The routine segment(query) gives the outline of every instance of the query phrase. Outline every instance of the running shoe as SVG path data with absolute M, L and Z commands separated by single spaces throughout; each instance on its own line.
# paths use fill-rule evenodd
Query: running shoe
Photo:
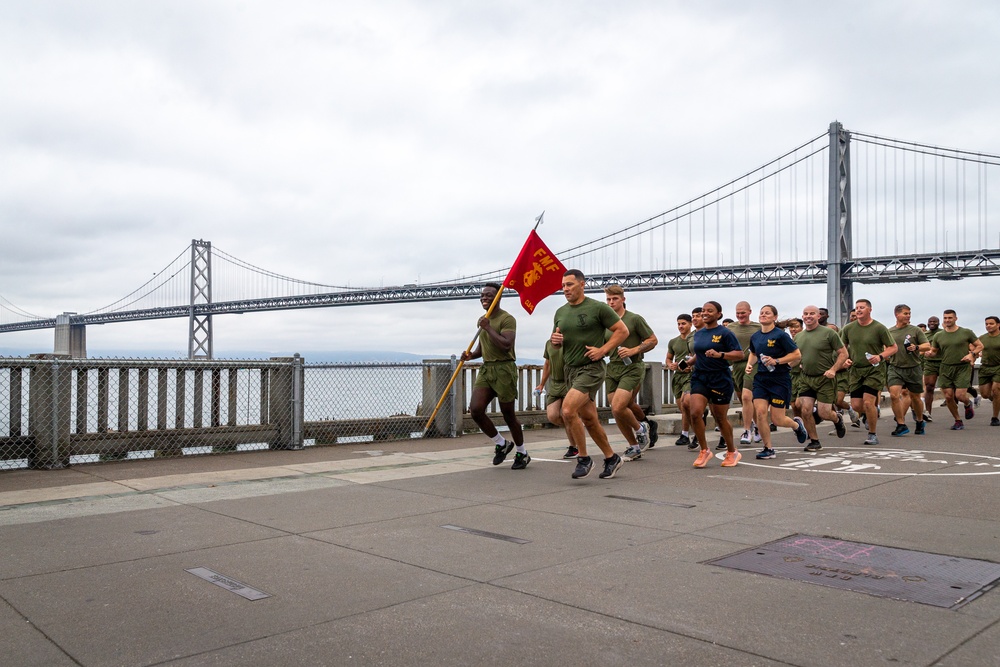
M 593 466 L 593 459 L 588 455 L 587 457 L 577 457 L 577 466 L 572 474 L 572 478 L 577 479 L 583 478 L 587 476 L 591 473 Z
M 621 457 L 626 461 L 635 461 L 641 458 L 642 452 L 638 445 L 630 445 L 625 451 Z
M 852 407 L 848 407 L 848 415 L 851 422 L 852 426 L 856 428 L 860 428 L 860 418 L 857 412 Z
M 493 460 L 493 465 L 499 465 L 503 463 L 506 457 L 515 447 L 514 443 L 505 440 L 504 445 L 496 445 L 495 450 L 495 454 Z
M 689 436 L 681 434 L 675 442 L 675 446 L 685 446 L 690 444 L 690 440 Z
M 735 467 L 742 458 L 742 454 L 738 451 L 731 452 L 727 452 L 721 464 L 722 467 Z
M 623 465 L 623 459 L 618 454 L 614 454 L 613 456 L 604 460 L 604 470 L 599 474 L 599 478 L 604 479 L 613 478 L 618 470 Z
M 648 427 L 646 422 L 640 422 L 640 427 L 635 433 L 638 449 L 639 447 L 640 452 L 648 447 L 649 439 Z
M 915 427 L 914 433 L 917 435 L 925 435 L 925 425 L 924 421 L 917 421 Z
M 775 432 L 777 431 L 777 427 L 774 423 L 770 423 L 769 425 L 769 429 L 771 432 Z
M 900 424 L 898 422 L 894 430 L 891 434 L 891 436 L 903 436 L 909 434 L 910 432 L 909 428 L 904 424 Z
M 992 417 L 990 422 L 990 426 L 1000 426 L 1000 418 L 994 417 Z
M 965 406 L 965 418 L 966 420 L 974 418 L 974 409 L 971 400 L 970 403 Z
M 744 430 L 740 438 L 740 445 L 746 445 L 750 444 L 751 440 L 751 436 L 749 430 Z
M 770 448 L 765 448 L 756 454 L 756 460 L 763 460 L 772 459 L 776 458 L 776 453 L 774 449 Z
M 977 408 L 980 406 L 982 398 L 981 395 L 977 394 L 974 398 L 973 401 L 973 405 Z
M 844 423 L 844 419 L 843 415 L 838 415 L 838 421 L 834 423 L 835 428 L 835 432 L 838 438 L 844 438 L 846 434 L 846 428 Z
M 579 453 L 577 447 L 570 445 L 565 453 L 562 458 L 565 459 L 573 459 L 578 457 Z
M 653 448 L 658 440 L 658 422 L 651 420 L 647 421 L 649 434 L 649 448 Z
M 727 445 L 725 441 L 724 437 L 720 437 L 719 442 L 716 447 L 716 450 L 723 450 L 727 448 Z
M 531 461 L 531 457 L 526 453 L 522 454 L 518 452 L 515 455 L 514 461 L 511 467 L 512 470 L 521 470 L 526 468 Z
M 688 449 L 691 450 L 699 449 L 700 445 L 697 436 L 693 437 L 688 445 Z
M 822 446 L 819 440 L 810 440 L 810 442 L 804 447 L 804 451 L 809 452 L 813 452 L 821 450 Z
M 964 425 L 962 421 L 960 420 L 956 420 L 950 430 L 964 430 Z
M 761 443 L 762 439 L 756 426 L 754 426 L 753 433 L 753 443 Z
M 797 426 L 795 430 L 795 434 L 797 439 L 800 444 L 805 443 L 808 438 L 808 433 L 801 418 L 796 417 L 792 420 L 796 422 Z
M 878 445 L 879 443 L 877 435 L 873 433 L 869 433 L 864 443 L 866 445 Z
M 932 415 L 928 412 L 923 415 L 924 417 L 924 421 L 927 423 L 933 423 Z
M 707 449 L 702 449 L 700 452 L 693 465 L 693 467 L 698 468 L 705 468 L 708 462 L 713 456 L 711 452 Z

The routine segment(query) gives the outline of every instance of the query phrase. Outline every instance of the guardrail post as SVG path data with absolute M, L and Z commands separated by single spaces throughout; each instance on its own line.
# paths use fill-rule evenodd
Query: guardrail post
M 663 362 L 644 362 L 646 365 L 646 371 L 640 392 L 640 397 L 649 401 L 650 407 L 648 414 L 661 414 L 663 405 Z
M 70 424 L 72 388 L 72 365 L 60 361 L 69 359 L 69 355 L 35 354 L 30 357 L 51 362 L 32 367 L 29 385 L 29 434 L 34 440 L 34 447 L 28 458 L 29 467 L 37 469 L 58 469 L 70 466 Z
M 269 446 L 270 449 L 298 450 L 303 448 L 303 404 L 304 384 L 303 359 L 297 354 L 293 357 L 271 358 L 271 361 L 282 362 L 282 366 L 269 369 L 268 374 L 269 399 L 268 414 L 268 423 L 277 430 L 277 434 Z
M 454 355 L 449 359 L 423 359 L 423 370 L 422 395 L 418 416 L 429 417 L 457 366 L 457 360 Z M 457 397 L 464 394 L 464 374 L 460 374 L 453 384 L 430 426 L 429 431 L 441 436 L 456 437 L 458 432 L 457 415 Z

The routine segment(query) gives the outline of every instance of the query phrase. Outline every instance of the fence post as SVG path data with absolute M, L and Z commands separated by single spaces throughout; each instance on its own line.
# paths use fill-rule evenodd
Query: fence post
M 641 397 L 648 399 L 650 406 L 649 414 L 658 414 L 662 413 L 664 403 L 663 390 L 663 362 L 644 362 L 646 365 L 646 371 L 644 376 L 640 393 Z
M 270 358 L 275 362 L 280 362 L 284 365 L 268 369 L 268 417 L 268 423 L 278 431 L 275 438 L 269 445 L 269 449 L 299 450 L 303 448 L 302 439 L 303 428 L 302 423 L 303 414 L 302 403 L 304 376 L 301 357 L 297 354 L 293 357 Z
M 450 360 L 446 359 L 423 359 L 423 370 L 422 395 L 418 416 L 429 417 L 440 398 L 441 394 L 457 367 L 457 358 L 453 355 Z M 439 436 L 456 437 L 457 432 L 456 419 L 456 398 L 459 394 L 458 388 L 462 381 L 462 377 L 458 377 L 455 381 L 431 424 L 429 431 Z
M 35 354 L 30 358 L 50 362 L 32 366 L 29 385 L 29 434 L 34 440 L 34 447 L 28 458 L 29 467 L 37 469 L 58 469 L 70 466 L 70 424 L 72 388 L 72 368 L 70 364 L 60 363 L 61 360 L 70 359 L 69 355 Z

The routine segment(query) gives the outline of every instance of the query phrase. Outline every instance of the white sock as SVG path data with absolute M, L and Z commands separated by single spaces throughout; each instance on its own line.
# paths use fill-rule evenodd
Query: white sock
M 492 438 L 495 444 L 499 446 L 503 446 L 505 443 L 505 439 L 498 431 L 497 435 L 496 435 Z
M 683 429 L 681 435 L 687 437 L 689 436 L 689 432 Z
M 521 445 L 516 445 L 515 449 L 517 453 L 522 454 L 526 454 L 527 452 L 526 448 L 523 444 Z

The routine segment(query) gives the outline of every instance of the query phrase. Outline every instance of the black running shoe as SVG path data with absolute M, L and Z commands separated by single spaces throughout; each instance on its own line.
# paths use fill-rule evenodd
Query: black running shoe
M 716 450 L 722 450 L 727 449 L 727 445 L 725 440 L 724 437 L 720 437 L 719 442 L 716 447 Z
M 503 463 L 506 457 L 515 447 L 514 443 L 505 440 L 505 445 L 496 445 L 495 450 L 495 454 L 493 460 L 493 465 L 499 465 Z
M 844 419 L 843 415 L 838 415 L 838 421 L 834 424 L 836 432 L 838 438 L 844 438 L 846 434 L 846 427 L 844 423 Z
M 565 459 L 572 459 L 577 458 L 579 453 L 577 447 L 570 445 L 565 453 L 562 458 Z
M 593 467 L 593 461 L 591 457 L 587 456 L 588 457 L 577 457 L 577 464 L 576 468 L 572 474 L 572 478 L 579 479 L 589 475 Z
M 809 452 L 813 452 L 821 450 L 822 448 L 820 441 L 816 440 L 810 440 L 810 442 L 805 446 L 804 451 Z
M 651 420 L 648 421 L 649 433 L 649 448 L 653 448 L 658 440 L 658 422 Z
M 612 457 L 604 460 L 604 470 L 599 474 L 599 478 L 604 479 L 613 478 L 618 470 L 623 465 L 623 459 L 618 454 L 614 454 Z
M 526 453 L 522 454 L 517 452 L 515 455 L 514 461 L 511 467 L 512 470 L 518 470 L 525 469 L 531 461 L 531 457 Z
M 689 450 L 695 450 L 700 448 L 700 445 L 696 435 L 695 437 L 692 438 L 687 446 Z
M 690 444 L 690 440 L 689 436 L 681 434 L 675 442 L 675 446 L 685 446 Z
M 777 427 L 774 423 L 770 423 L 769 426 L 769 428 L 771 432 L 775 432 L 777 431 Z

